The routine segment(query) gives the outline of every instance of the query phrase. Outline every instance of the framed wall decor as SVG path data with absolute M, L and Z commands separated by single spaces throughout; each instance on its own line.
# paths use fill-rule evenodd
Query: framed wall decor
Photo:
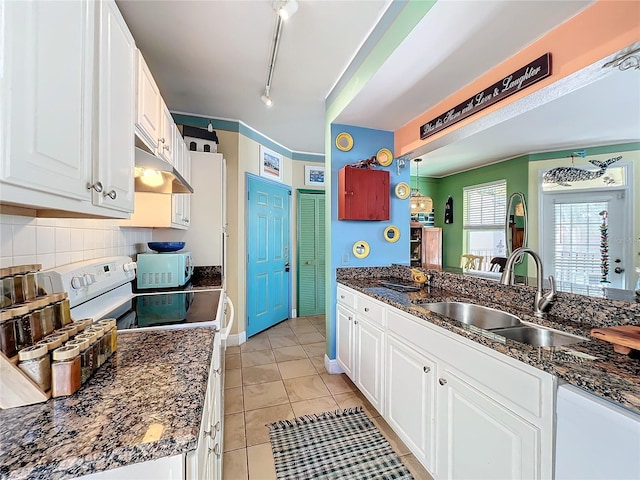
M 281 182 L 283 181 L 283 156 L 261 145 L 260 146 L 260 176 Z
M 324 186 L 325 184 L 324 176 L 325 172 L 325 167 L 321 166 L 305 165 L 305 186 Z

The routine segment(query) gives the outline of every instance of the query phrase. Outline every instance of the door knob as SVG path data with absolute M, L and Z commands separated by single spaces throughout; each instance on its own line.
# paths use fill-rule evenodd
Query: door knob
M 291 263 L 287 262 L 285 264 L 285 272 L 289 272 L 290 270 L 290 264 Z

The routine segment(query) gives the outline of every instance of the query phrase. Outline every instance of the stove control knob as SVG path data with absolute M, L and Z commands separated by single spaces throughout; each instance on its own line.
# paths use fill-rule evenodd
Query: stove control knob
M 131 262 L 123 264 L 123 270 L 126 272 L 132 271 L 136 269 L 137 267 L 137 266 L 136 262 Z
M 89 274 L 85 274 L 84 276 L 83 274 L 84 281 L 87 286 L 92 284 L 95 283 L 96 279 L 95 275 Z
M 71 286 L 72 288 L 77 290 L 83 287 L 85 284 L 84 278 L 75 276 L 71 280 Z

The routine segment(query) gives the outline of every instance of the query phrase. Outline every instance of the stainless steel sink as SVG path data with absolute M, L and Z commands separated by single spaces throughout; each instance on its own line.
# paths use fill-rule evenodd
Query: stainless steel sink
M 517 316 L 498 310 L 474 304 L 458 302 L 438 302 L 434 303 L 422 303 L 419 305 L 431 311 L 466 324 L 475 326 L 481 329 L 488 330 L 515 326 L 521 324 L 520 320 Z
M 588 339 L 578 336 L 542 327 L 522 325 L 521 326 L 498 329 L 494 329 L 491 333 L 519 342 L 534 346 L 539 346 L 544 347 L 568 345 L 588 341 Z

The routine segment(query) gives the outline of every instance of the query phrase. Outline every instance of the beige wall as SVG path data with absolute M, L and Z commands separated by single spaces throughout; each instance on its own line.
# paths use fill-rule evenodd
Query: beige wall
M 236 322 L 233 333 L 237 334 L 246 331 L 246 247 L 245 243 L 246 233 L 245 216 L 246 208 L 246 173 L 259 174 L 259 143 L 245 136 L 235 132 L 217 131 L 220 142 L 218 152 L 223 154 L 227 162 L 227 216 L 228 220 L 227 287 L 228 294 L 234 303 L 236 314 Z M 296 279 L 297 272 L 295 263 L 296 257 L 296 206 L 295 191 L 299 188 L 311 188 L 304 186 L 304 164 L 323 165 L 319 163 L 295 161 L 288 157 L 283 158 L 283 185 L 292 186 L 291 223 L 292 243 L 290 247 L 291 259 L 292 308 L 296 308 Z

